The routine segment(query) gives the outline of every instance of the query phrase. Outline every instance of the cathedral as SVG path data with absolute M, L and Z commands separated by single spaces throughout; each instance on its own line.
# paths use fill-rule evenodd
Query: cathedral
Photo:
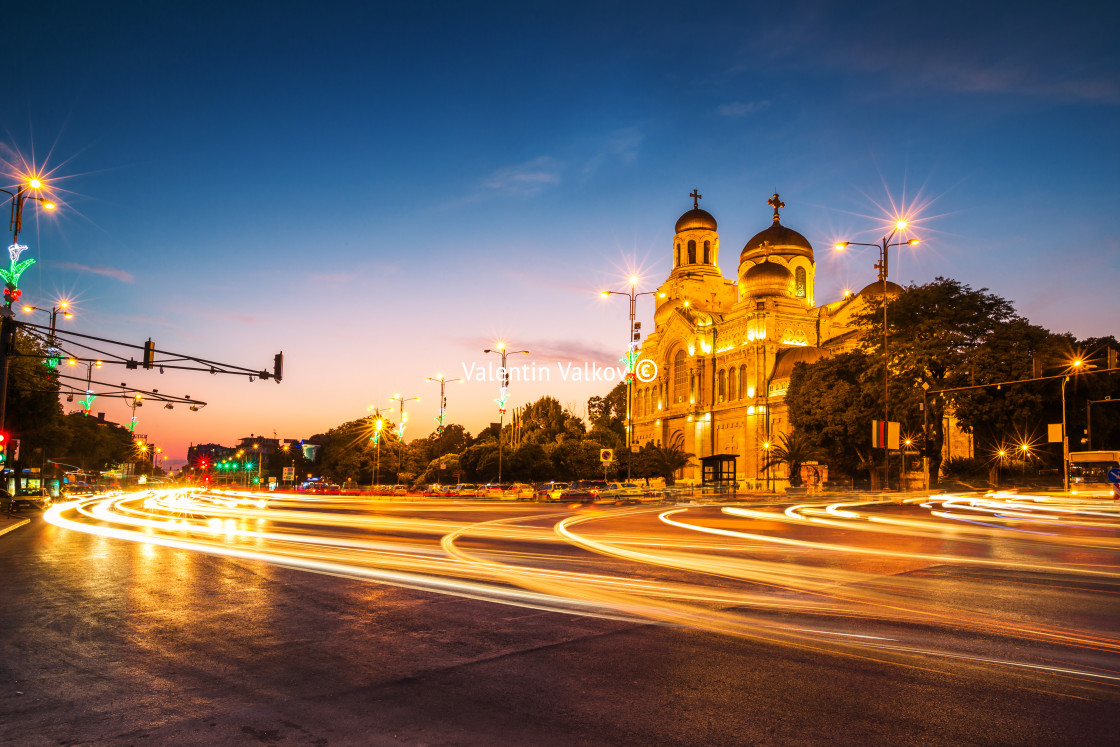
M 786 394 L 795 362 L 811 362 L 856 347 L 858 335 L 851 318 L 870 299 L 883 293 L 885 284 L 875 281 L 858 293 L 824 305 L 815 304 L 815 250 L 804 236 L 781 223 L 782 202 L 776 193 L 767 203 L 773 210 L 771 224 L 748 240 L 739 255 L 735 276 L 729 281 L 720 269 L 720 240 L 716 218 L 699 206 L 700 195 L 694 190 L 691 196 L 695 205 L 677 220 L 672 244 L 673 270 L 656 292 L 655 329 L 642 345 L 640 358 L 655 362 L 658 374 L 649 382 L 636 382 L 632 407 L 633 444 L 677 445 L 696 456 L 734 455 L 738 484 L 750 488 L 787 484 L 784 468 L 764 469 L 766 446 L 790 430 Z M 699 465 L 684 469 L 684 480 L 700 483 L 701 471 Z M 884 290 L 892 296 L 901 290 L 892 282 Z

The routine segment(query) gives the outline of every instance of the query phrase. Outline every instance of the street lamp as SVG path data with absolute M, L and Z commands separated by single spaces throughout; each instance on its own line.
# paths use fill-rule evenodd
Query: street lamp
M 868 246 L 878 248 L 880 259 L 874 266 L 879 272 L 878 279 L 882 285 L 883 327 L 884 387 L 884 427 L 889 430 L 889 397 L 889 360 L 887 354 L 888 327 L 887 322 L 887 285 L 889 261 L 889 248 L 907 245 L 913 246 L 919 243 L 919 238 L 912 238 L 906 241 L 894 243 L 889 243 L 897 232 L 905 229 L 907 225 L 906 220 L 898 220 L 891 232 L 877 243 L 870 243 L 843 241 L 835 244 L 835 249 L 840 252 L 851 246 Z M 883 489 L 889 489 L 889 443 L 884 443 L 883 475 Z
M 462 378 L 446 379 L 442 374 L 438 374 L 437 377 L 427 377 L 426 381 L 438 381 L 441 389 L 439 408 L 439 415 L 437 418 L 437 439 L 444 431 L 444 413 L 446 405 L 445 387 L 448 382 L 462 382 L 466 380 Z M 437 449 L 437 459 L 442 470 L 443 465 L 441 457 Z
M 405 409 L 405 403 L 411 401 L 419 401 L 421 397 L 406 398 L 399 394 L 397 394 L 389 400 L 399 402 L 401 419 L 398 425 L 398 458 L 397 485 L 400 485 L 400 479 L 401 467 L 403 466 L 402 455 L 403 439 L 406 426 L 407 415 Z
M 367 409 L 374 412 L 374 435 L 369 439 L 374 442 L 376 451 L 375 460 L 374 486 L 376 487 L 379 483 L 379 467 L 380 439 L 384 425 L 384 418 L 382 417 L 381 410 L 371 405 Z M 393 408 L 389 408 L 386 412 L 391 412 Z
M 612 295 L 621 295 L 629 298 L 629 331 L 627 353 L 628 370 L 627 374 L 626 433 L 628 461 L 627 468 L 627 482 L 631 479 L 633 432 L 632 414 L 633 406 L 633 386 L 635 377 L 636 351 L 640 337 L 640 323 L 635 322 L 636 312 L 636 301 L 638 297 L 645 295 L 656 295 L 655 291 L 636 293 L 636 287 L 639 281 L 638 277 L 632 275 L 629 279 L 630 289 L 626 292 L 607 290 L 601 291 L 600 295 L 605 299 Z
M 492 353 L 501 355 L 502 361 L 501 369 L 502 383 L 499 397 L 496 401 L 499 405 L 499 415 L 500 415 L 498 436 L 499 452 L 498 486 L 501 490 L 502 460 L 502 435 L 504 416 L 506 409 L 507 391 L 509 383 L 509 375 L 507 367 L 507 357 L 510 353 L 528 355 L 529 351 L 525 350 L 515 351 L 508 351 L 504 342 L 499 342 L 496 349 L 484 349 L 484 353 Z
M 24 203 L 28 200 L 38 201 L 45 210 L 54 210 L 57 206 L 52 200 L 28 193 L 28 189 L 38 191 L 46 187 L 38 177 L 31 175 L 21 180 L 15 192 L 5 189 L 0 189 L 11 197 L 10 223 L 13 239 L 9 249 L 10 263 L 9 268 L 1 273 L 6 282 L 3 303 L 0 307 L 0 432 L 5 426 L 9 360 L 9 351 L 12 347 L 15 329 L 11 307 L 21 294 L 18 285 L 21 274 L 34 263 L 33 259 L 19 260 L 20 254 L 28 247 L 18 244 L 18 237 L 21 230 Z

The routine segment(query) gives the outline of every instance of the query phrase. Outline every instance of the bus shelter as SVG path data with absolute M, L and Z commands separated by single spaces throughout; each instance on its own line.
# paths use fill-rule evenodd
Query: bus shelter
M 700 458 L 702 469 L 702 488 L 734 488 L 736 484 L 736 462 L 738 455 L 734 454 L 716 454 Z

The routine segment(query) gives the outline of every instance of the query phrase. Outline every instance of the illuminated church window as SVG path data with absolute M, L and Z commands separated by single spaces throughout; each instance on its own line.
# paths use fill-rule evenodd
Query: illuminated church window
M 799 298 L 806 298 L 806 270 L 802 267 L 797 267 L 795 274 L 795 295 Z
M 711 263 L 710 254 L 710 241 L 705 240 L 703 250 L 703 261 L 706 265 Z
M 672 397 L 675 402 L 683 402 L 685 397 L 688 384 L 688 374 L 685 362 L 685 354 L 683 350 L 678 350 L 674 358 L 673 365 L 673 388 Z
M 695 240 L 690 240 L 687 245 L 688 249 L 688 263 L 692 264 L 696 263 L 696 244 Z

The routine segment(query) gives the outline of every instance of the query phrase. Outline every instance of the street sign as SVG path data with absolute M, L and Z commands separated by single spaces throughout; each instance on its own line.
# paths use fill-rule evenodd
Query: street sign
M 1109 470 L 1107 474 L 1108 482 L 1114 485 L 1120 484 L 1120 467 L 1114 467 Z
M 283 481 L 290 481 L 294 480 L 294 467 L 283 467 Z
M 600 458 L 601 462 L 605 464 L 613 461 L 613 449 L 600 449 Z

